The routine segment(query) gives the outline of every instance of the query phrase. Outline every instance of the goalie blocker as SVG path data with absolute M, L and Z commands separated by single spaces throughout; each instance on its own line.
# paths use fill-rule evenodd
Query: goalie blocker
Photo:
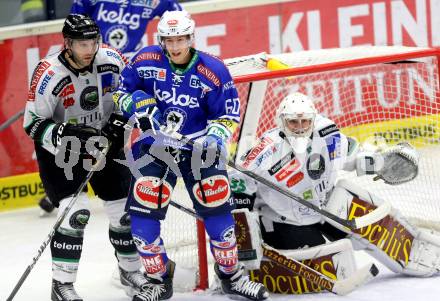
M 388 212 L 383 218 L 357 230 L 350 230 L 328 219 L 326 221 L 342 231 L 347 233 L 356 249 L 363 249 L 385 265 L 394 272 L 415 276 L 431 276 L 440 272 L 440 236 L 436 232 L 414 226 L 396 209 L 390 206 L 389 203 L 346 180 L 339 180 L 332 192 L 325 209 L 340 217 L 348 220 L 365 215 L 381 208 L 388 208 Z

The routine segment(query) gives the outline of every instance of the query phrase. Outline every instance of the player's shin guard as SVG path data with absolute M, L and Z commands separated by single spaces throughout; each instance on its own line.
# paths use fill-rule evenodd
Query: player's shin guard
M 160 221 L 141 216 L 133 215 L 131 220 L 132 224 L 132 235 L 143 265 L 148 275 L 156 275 L 161 277 L 166 276 L 167 271 L 166 266 L 168 259 L 164 245 L 160 235 Z
M 225 274 L 232 274 L 237 270 L 238 254 L 234 226 L 234 221 L 231 214 L 229 213 L 223 215 L 213 216 L 209 216 L 204 219 L 206 230 L 210 238 L 210 245 L 212 254 L 218 266 L 219 271 Z
M 126 198 L 118 200 L 104 202 L 104 207 L 110 222 L 109 231 L 109 239 L 112 245 L 115 250 L 115 254 L 118 260 L 119 267 L 125 271 L 132 272 L 139 270 L 141 265 L 136 247 L 131 234 L 131 222 L 130 217 L 124 210 Z
M 51 244 L 53 279 L 63 283 L 71 283 L 76 281 L 77 272 L 82 251 L 84 229 L 89 219 L 90 215 L 88 199 L 85 193 L 81 193 L 74 205 L 70 210 L 63 221 L 60 226 L 56 231 L 51 243 Z M 70 200 L 70 198 L 66 198 L 60 201 L 58 215 L 62 215 Z

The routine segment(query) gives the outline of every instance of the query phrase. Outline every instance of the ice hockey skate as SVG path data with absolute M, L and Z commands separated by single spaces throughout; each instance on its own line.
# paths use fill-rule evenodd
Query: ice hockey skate
M 83 300 L 76 292 L 74 288 L 73 283 L 62 283 L 56 280 L 52 280 L 52 287 L 51 300 L 54 301 L 83 301 Z
M 142 291 L 149 282 L 145 275 L 140 271 L 136 271 L 132 272 L 126 271 L 119 267 L 119 271 L 120 281 L 125 291 L 128 296 L 132 297 L 136 294 Z
M 152 301 L 165 300 L 170 299 L 173 295 L 173 280 L 175 265 L 173 261 L 169 260 L 167 264 L 167 275 L 164 277 L 153 275 L 147 275 L 147 284 L 143 285 L 143 290 L 138 294 L 133 297 L 132 301 Z
M 221 282 L 221 286 L 223 293 L 227 295 L 232 299 L 244 300 L 248 299 L 253 300 L 264 300 L 269 297 L 269 293 L 263 284 L 257 283 L 249 280 L 249 276 L 243 275 L 244 271 L 244 265 L 240 264 L 238 269 L 236 273 L 231 275 L 226 275 L 221 272 L 218 267 L 218 264 L 215 264 L 215 271 Z

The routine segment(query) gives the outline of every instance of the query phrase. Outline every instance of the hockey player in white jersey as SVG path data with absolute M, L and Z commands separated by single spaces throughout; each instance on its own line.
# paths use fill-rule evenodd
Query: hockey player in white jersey
M 361 229 L 350 230 L 291 199 L 239 172 L 231 172 L 230 176 L 235 199 L 249 198 L 256 201 L 251 206 L 260 215 L 262 238 L 266 243 L 292 257 L 299 260 L 312 260 L 315 268 L 330 256 L 332 260 L 332 273 L 339 278 L 346 278 L 357 272 L 352 249 L 352 244 L 358 249 L 364 249 L 394 272 L 418 276 L 429 276 L 439 272 L 440 266 L 440 237 L 411 225 L 395 208 L 362 187 L 358 187 L 346 180 L 336 181 L 339 170 L 356 171 L 358 176 L 368 174 L 375 174 L 389 184 L 397 184 L 412 180 L 417 174 L 418 155 L 412 147 L 405 143 L 389 148 L 383 152 L 362 150 L 356 140 L 341 133 L 334 122 L 318 114 L 310 98 L 300 93 L 291 93 L 281 103 L 276 114 L 277 127 L 265 133 L 256 146 L 250 149 L 242 159 L 241 165 L 306 200 L 346 220 L 356 217 L 365 216 L 371 211 L 382 212 L 376 219 L 372 219 L 370 225 Z
M 104 166 L 93 174 L 90 183 L 94 191 L 103 201 L 110 222 L 108 234 L 118 262 L 122 284 L 132 296 L 148 281 L 139 270 L 141 265 L 130 231 L 130 220 L 124 210 L 129 187 L 130 172 L 126 167 L 115 162 L 114 158 L 123 158 L 124 128 L 125 120 L 118 114 L 112 99 L 112 95 L 126 61 L 120 53 L 100 43 L 100 32 L 93 20 L 86 16 L 73 13 L 66 18 L 63 28 L 64 46 L 63 50 L 40 61 L 33 74 L 25 111 L 24 126 L 26 132 L 34 141 L 41 179 L 48 196 L 57 208 L 60 216 L 89 172 L 83 167 L 92 157 L 86 144 L 91 138 L 105 136 L 110 146 Z M 76 279 L 83 243 L 84 230 L 90 215 L 89 202 L 86 192 L 82 192 L 56 232 L 51 242 L 52 264 L 53 276 L 51 297 L 53 301 L 76 301 L 83 300 L 76 292 L 73 284 Z

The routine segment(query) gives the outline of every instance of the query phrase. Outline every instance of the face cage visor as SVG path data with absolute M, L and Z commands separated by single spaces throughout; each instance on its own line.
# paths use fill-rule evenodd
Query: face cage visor
M 316 114 L 314 113 L 305 113 L 303 114 L 281 114 L 280 119 L 281 117 L 283 127 L 283 131 L 287 136 L 300 137 L 308 137 L 312 134 L 314 121 Z
M 187 48 L 189 50 L 193 44 L 194 40 L 194 34 L 189 35 L 169 36 L 161 36 L 159 35 L 157 36 L 158 42 L 161 47 L 165 53 L 168 53 L 167 46 L 166 38 L 177 37 L 186 37 L 185 41 L 183 41 L 182 40 L 181 45 L 177 43 L 173 50 L 176 49 L 183 49 Z

